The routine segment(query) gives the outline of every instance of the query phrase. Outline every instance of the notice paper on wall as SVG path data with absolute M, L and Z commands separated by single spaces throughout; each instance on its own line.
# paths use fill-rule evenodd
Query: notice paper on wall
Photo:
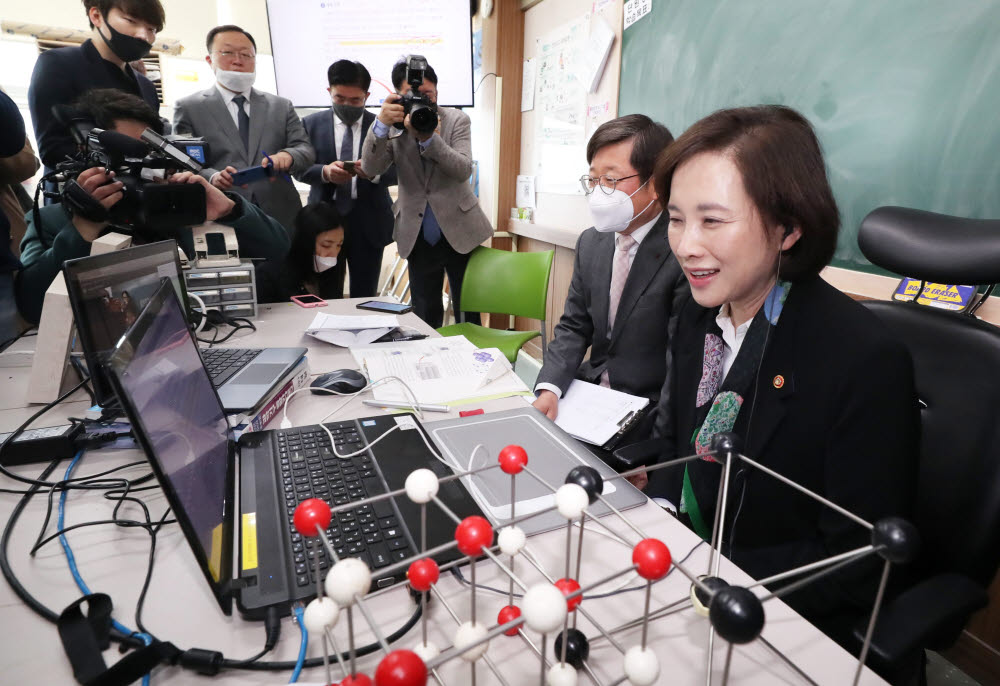
M 518 175 L 516 179 L 516 197 L 515 201 L 518 208 L 535 208 L 535 176 L 529 175 Z
M 535 67 L 536 63 L 534 59 L 528 59 L 523 62 L 521 108 L 521 112 L 531 111 L 534 107 L 535 77 Z
M 633 24 L 651 11 L 652 0 L 627 0 L 624 6 L 623 21 L 623 29 L 627 29 Z

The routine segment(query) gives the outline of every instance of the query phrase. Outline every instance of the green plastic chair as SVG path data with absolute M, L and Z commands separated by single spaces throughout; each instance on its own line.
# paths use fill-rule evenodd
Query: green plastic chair
M 540 331 L 510 331 L 493 329 L 470 323 L 463 323 L 445 326 L 436 330 L 443 336 L 463 335 L 479 348 L 499 348 L 512 364 L 516 361 L 518 351 L 529 340 L 541 335 L 543 358 L 546 350 L 545 324 L 547 293 L 554 251 L 524 252 L 512 252 L 479 246 L 473 251 L 467 266 L 462 284 L 460 309 L 464 311 L 504 314 L 541 320 Z

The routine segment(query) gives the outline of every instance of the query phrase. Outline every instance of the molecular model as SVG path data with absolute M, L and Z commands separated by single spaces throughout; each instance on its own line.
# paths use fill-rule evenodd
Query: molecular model
M 407 476 L 405 488 L 332 508 L 324 501 L 316 498 L 301 502 L 294 514 L 294 526 L 303 536 L 318 537 L 333 563 L 323 582 L 317 581 L 317 597 L 306 606 L 303 621 L 310 636 L 321 636 L 327 684 L 346 686 L 423 686 L 431 677 L 444 686 L 437 669 L 447 661 L 460 660 L 470 663 L 470 683 L 476 684 L 476 663 L 482 660 L 501 683 L 509 683 L 487 654 L 488 643 L 494 639 L 523 641 L 539 658 L 538 683 L 550 686 L 575 686 L 582 671 L 596 684 L 601 683 L 588 664 L 591 639 L 575 627 L 580 613 L 621 653 L 621 676 L 609 683 L 649 686 L 658 680 L 662 665 L 647 641 L 649 622 L 690 607 L 710 622 L 707 673 L 711 674 L 715 634 L 728 643 L 721 683 L 727 684 L 734 646 L 757 640 L 765 624 L 764 602 L 791 592 L 861 557 L 876 554 L 885 559 L 885 568 L 853 683 L 859 680 L 883 594 L 890 564 L 906 562 L 916 554 L 917 536 L 911 524 L 893 517 L 869 523 L 739 453 L 734 434 L 718 434 L 713 442 L 713 455 L 724 465 L 720 488 L 727 484 L 733 463 L 739 459 L 836 510 L 871 531 L 872 545 L 778 574 L 755 585 L 803 577 L 779 590 L 760 597 L 748 588 L 730 585 L 718 576 L 726 499 L 722 498 L 711 541 L 710 575 L 697 576 L 673 557 L 665 542 L 646 535 L 603 497 L 604 478 L 590 466 L 575 466 L 557 488 L 547 483 L 528 466 L 528 454 L 516 445 L 505 447 L 494 464 L 440 478 L 429 469 L 417 469 Z M 371 570 L 358 558 L 338 558 L 325 533 L 333 513 L 403 494 L 422 508 L 437 506 L 456 524 L 454 540 L 430 550 L 426 547 L 426 516 L 421 515 L 420 554 L 380 570 L 380 574 L 407 570 L 407 581 L 421 599 L 421 641 L 410 649 L 391 649 L 364 601 L 372 582 Z M 585 520 L 601 523 L 588 513 L 588 507 L 601 501 L 639 537 L 628 566 L 584 586 L 580 582 Z M 437 496 L 440 485 L 488 469 L 501 469 L 511 480 L 511 518 L 498 532 L 481 516 L 457 517 Z M 595 588 L 633 572 L 645 581 L 644 601 L 638 620 L 608 631 L 587 612 L 586 595 Z M 519 522 L 555 510 L 567 521 L 564 575 L 556 580 L 524 553 L 526 536 Z M 435 587 L 442 571 L 431 557 L 454 546 L 466 557 L 457 562 L 469 562 L 470 618 L 461 622 Z M 485 555 L 507 577 L 507 601 L 493 621 L 477 614 L 476 559 Z M 384 654 L 371 677 L 357 671 L 354 635 L 354 608 L 361 612 Z M 519 517 L 514 511 L 515 480 L 524 473 L 554 493 L 554 505 Z M 458 623 L 452 645 L 441 648 L 428 640 L 426 605 L 433 592 Z M 673 567 L 690 581 L 690 597 L 653 611 L 650 605 L 652 584 L 666 576 Z M 526 585 L 515 572 L 514 560 L 521 555 L 547 580 Z M 330 632 L 342 615 L 346 616 L 349 640 L 346 661 Z M 622 646 L 610 634 L 637 627 L 642 630 L 635 645 Z M 808 683 L 816 683 L 768 642 L 760 640 Z M 343 678 L 334 681 L 329 656 L 332 646 Z M 573 522 L 578 523 L 579 533 L 575 558 L 571 555 Z M 700 458 L 692 455 L 646 469 L 651 470 Z M 624 478 L 640 471 L 634 469 L 611 478 Z M 316 559 L 316 579 L 320 579 L 319 555 Z M 531 639 L 532 634 L 540 636 L 540 648 Z M 521 594 L 516 603 L 515 586 Z M 554 650 L 548 654 L 551 637 Z

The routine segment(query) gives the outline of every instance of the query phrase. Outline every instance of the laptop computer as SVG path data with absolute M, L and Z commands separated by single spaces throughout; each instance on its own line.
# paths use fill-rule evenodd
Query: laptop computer
M 129 326 L 136 320 L 142 308 L 159 287 L 161 278 L 168 278 L 187 313 L 187 302 L 176 241 L 168 240 L 99 255 L 66 261 L 63 267 L 71 305 L 84 354 L 93 385 L 96 403 L 105 406 L 116 399 L 101 364 Z M 260 404 L 274 387 L 305 355 L 306 348 L 268 348 L 262 349 L 212 348 L 201 350 L 227 413 L 251 410 Z
M 317 426 L 243 434 L 236 443 L 186 323 L 174 288 L 166 279 L 106 360 L 110 381 L 206 579 L 224 613 L 231 614 L 233 599 L 242 616 L 260 620 L 273 605 L 287 612 L 292 602 L 315 595 L 314 556 L 319 555 L 324 570 L 330 564 L 317 539 L 302 539 L 291 523 L 296 504 L 310 497 L 321 497 L 336 506 L 402 487 L 409 472 L 426 466 L 442 477 L 453 472 L 431 455 L 417 431 L 424 431 L 411 415 L 382 416 L 328 424 L 341 455 L 365 449 L 350 460 L 334 455 L 325 431 Z M 382 575 L 379 570 L 418 552 L 420 531 L 411 531 L 406 522 L 420 522 L 420 508 L 403 495 L 336 514 L 327 532 L 340 557 L 360 557 L 373 569 L 373 588 L 382 588 L 405 579 L 405 569 Z M 455 480 L 441 485 L 439 496 L 460 518 L 481 512 L 467 491 Z M 438 507 L 427 507 L 427 548 L 453 540 L 455 525 Z M 454 548 L 434 557 L 441 564 L 463 556 Z M 402 427 L 373 442 L 401 423 Z

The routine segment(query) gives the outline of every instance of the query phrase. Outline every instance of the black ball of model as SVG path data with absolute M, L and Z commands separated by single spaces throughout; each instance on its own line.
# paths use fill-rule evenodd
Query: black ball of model
M 694 589 L 694 593 L 698 600 L 706 608 L 710 606 L 712 595 L 721 589 L 729 586 L 728 582 L 718 577 L 710 576 L 700 577 L 701 585 L 693 584 Z M 704 590 L 706 587 L 708 591 Z
M 734 644 L 743 644 L 752 641 L 758 637 L 764 625 L 764 612 L 760 599 L 747 588 L 735 586 L 727 586 L 716 591 L 709 607 L 709 618 L 712 625 L 722 638 Z
M 595 468 L 584 465 L 572 468 L 568 473 L 564 483 L 568 484 L 572 483 L 580 486 L 586 491 L 588 498 L 590 504 L 594 504 L 599 496 L 603 491 L 603 479 L 600 474 Z
M 872 532 L 872 544 L 878 554 L 890 562 L 896 564 L 908 563 L 916 557 L 920 547 L 920 538 L 919 533 L 913 524 L 899 517 L 886 517 L 875 522 Z
M 589 656 L 589 642 L 585 635 L 577 629 L 570 628 L 565 631 L 567 637 L 566 652 L 566 662 L 578 670 L 582 669 L 583 662 L 587 660 Z M 557 636 L 554 643 L 554 652 L 556 660 L 561 660 L 562 656 L 562 643 L 564 634 L 561 631 Z
M 740 436 L 733 432 L 719 432 L 714 435 L 710 442 L 710 448 L 715 457 L 721 461 L 727 454 L 735 455 L 741 452 L 742 446 L 742 442 Z

